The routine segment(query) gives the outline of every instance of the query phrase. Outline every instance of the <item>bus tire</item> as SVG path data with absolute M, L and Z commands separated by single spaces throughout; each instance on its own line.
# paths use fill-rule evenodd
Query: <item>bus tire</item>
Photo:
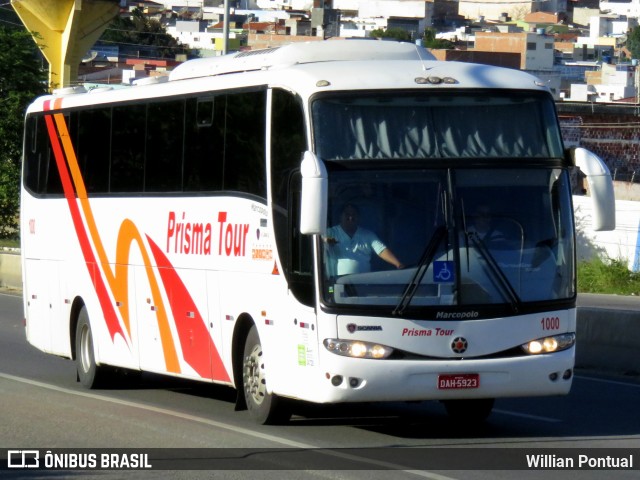
M 484 399 L 476 399 L 448 400 L 442 401 L 450 418 L 456 422 L 468 424 L 476 424 L 484 422 L 488 418 L 492 411 L 495 401 L 493 398 L 488 398 Z
M 106 375 L 106 367 L 101 367 L 96 364 L 95 360 L 93 340 L 92 332 L 86 307 L 84 305 L 80 311 L 76 328 L 75 345 L 77 376 L 80 383 L 85 387 L 91 389 L 97 388 L 103 385 Z
M 268 393 L 266 387 L 266 370 L 262 357 L 263 353 L 261 344 L 256 327 L 252 325 L 245 342 L 242 369 L 242 385 L 247 408 L 252 419 L 260 424 L 277 424 L 287 422 L 291 415 L 283 399 L 276 395 Z

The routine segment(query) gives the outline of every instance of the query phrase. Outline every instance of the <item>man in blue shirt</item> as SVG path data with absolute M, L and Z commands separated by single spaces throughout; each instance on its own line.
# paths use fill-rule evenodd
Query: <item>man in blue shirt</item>
M 335 275 L 340 275 L 369 272 L 371 268 L 370 261 L 372 254 L 376 253 L 380 258 L 399 269 L 404 267 L 391 250 L 372 232 L 358 226 L 359 212 L 356 206 L 348 203 L 342 210 L 340 224 L 329 228 L 325 240 L 329 246 L 328 254 L 335 263 Z

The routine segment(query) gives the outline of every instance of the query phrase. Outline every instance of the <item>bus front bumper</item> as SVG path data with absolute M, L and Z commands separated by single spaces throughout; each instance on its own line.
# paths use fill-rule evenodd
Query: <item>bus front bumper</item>
M 566 395 L 571 388 L 575 358 L 575 346 L 567 350 L 550 354 L 534 355 L 510 358 L 449 360 L 375 360 L 340 357 L 332 358 L 333 354 L 326 353 L 316 381 L 321 383 L 320 388 L 312 388 L 313 392 L 310 397 L 301 399 L 319 403 L 385 401 L 409 401 Z

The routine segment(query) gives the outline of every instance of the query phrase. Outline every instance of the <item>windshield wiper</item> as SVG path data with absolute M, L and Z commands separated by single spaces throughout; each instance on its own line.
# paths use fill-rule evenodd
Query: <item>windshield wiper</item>
M 508 299 L 515 314 L 519 311 L 520 300 L 517 293 L 502 270 L 489 250 L 484 243 L 475 232 L 468 232 L 464 235 L 469 239 L 470 239 L 472 244 L 480 253 L 485 260 L 489 268 L 490 273 L 502 291 L 504 297 Z
M 414 296 L 428 268 L 436 254 L 438 246 L 447 234 L 447 230 L 445 226 L 439 226 L 434 233 L 424 251 L 417 265 L 416 270 L 405 290 L 398 304 L 392 312 L 392 315 L 402 315 Z

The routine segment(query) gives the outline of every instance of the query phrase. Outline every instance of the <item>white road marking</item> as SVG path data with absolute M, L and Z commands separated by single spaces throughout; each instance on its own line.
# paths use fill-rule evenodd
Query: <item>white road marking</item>
M 288 447 L 304 449 L 319 449 L 320 447 L 244 428 L 209 419 L 167 409 L 100 395 L 93 393 L 73 390 L 38 381 L 7 374 L 0 372 L 0 378 L 19 382 L 37 387 L 44 388 L 61 393 L 83 397 L 148 411 L 191 421 L 242 434 L 248 436 L 284 445 Z M 342 453 L 337 450 L 321 449 L 318 453 L 358 462 L 367 465 L 382 467 L 388 469 L 396 470 L 432 480 L 456 480 L 456 479 L 427 471 L 417 470 L 409 470 L 404 466 L 397 464 L 360 457 L 356 455 Z
M 636 383 L 627 382 L 615 380 L 611 380 L 593 377 L 589 377 L 578 375 L 576 375 L 573 377 L 582 380 L 605 383 L 615 385 L 628 387 L 635 388 L 640 388 L 640 383 L 636 384 Z
M 496 413 L 523 418 L 550 423 L 559 423 L 563 420 L 553 418 L 533 415 L 510 411 L 498 409 L 494 409 L 493 412 Z

